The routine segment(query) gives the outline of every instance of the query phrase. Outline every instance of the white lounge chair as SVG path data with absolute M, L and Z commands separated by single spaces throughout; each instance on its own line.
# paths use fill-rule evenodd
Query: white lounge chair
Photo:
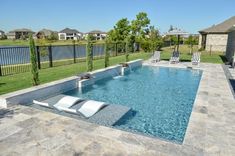
M 88 100 L 88 101 L 84 103 L 80 109 L 78 111 L 83 114 L 86 118 L 88 118 L 92 116 L 105 106 L 107 105 L 103 102 L 96 101 L 92 100 Z
M 69 110 L 70 106 L 71 107 L 79 101 L 81 101 L 81 99 L 77 97 L 70 96 L 66 96 L 62 98 L 54 105 L 53 106 L 59 110 L 65 110 L 63 111 L 68 110 Z
M 193 53 L 191 61 L 192 63 L 192 65 L 199 65 L 200 61 L 200 57 L 201 53 L 200 52 L 197 52 Z
M 179 51 L 173 51 L 172 55 L 170 59 L 170 63 L 179 63 L 179 59 L 180 55 Z
M 58 109 L 56 110 L 67 112 L 67 113 L 80 114 L 80 113 L 87 118 L 91 117 L 92 116 L 105 106 L 108 105 L 103 102 L 100 102 L 92 100 L 83 100 L 77 97 L 69 96 L 59 96 L 55 98 L 58 102 L 55 103 L 55 100 L 51 100 L 56 104 L 50 104 L 46 102 L 41 102 L 34 100 L 33 101 L 34 104 L 49 108 L 53 109 L 54 108 Z M 57 99 L 60 98 L 60 100 Z
M 38 100 L 33 100 L 33 103 L 37 105 L 49 108 L 54 108 L 52 107 L 47 103 L 45 102 L 36 101 Z
M 60 111 L 67 111 L 74 112 L 74 111 L 69 109 L 69 107 L 73 106 L 74 105 L 80 101 L 81 99 L 76 97 L 68 96 L 59 96 L 57 97 L 58 102 L 54 103 L 47 102 L 43 101 L 43 102 L 35 100 L 33 100 L 33 103 L 36 105 L 43 106 L 41 107 L 51 108 L 51 109 L 55 108 Z M 60 99 L 59 101 L 58 99 L 59 97 Z
M 159 62 L 160 60 L 160 51 L 155 51 L 151 59 L 151 62 Z

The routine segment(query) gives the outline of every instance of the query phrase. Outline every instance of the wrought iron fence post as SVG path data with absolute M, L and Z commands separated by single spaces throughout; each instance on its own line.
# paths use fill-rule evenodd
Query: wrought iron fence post
M 41 68 L 40 55 L 39 46 L 36 46 L 36 51 L 37 57 L 38 69 L 42 69 Z
M 119 43 L 115 43 L 115 53 L 116 57 L 118 55 L 118 51 L 117 44 Z
M 212 55 L 212 45 L 210 45 L 210 55 Z
M 0 76 L 2 76 L 1 64 L 0 64 Z M 1 58 L 1 61 L 2 61 L 2 58 L 1 58 L 2 56 L 1 56 L 1 49 L 0 49 L 0 58 Z M 1 62 L 2 63 L 2 62 Z
M 74 63 L 76 63 L 76 51 L 75 42 L 73 42 L 73 51 Z
M 91 43 L 91 50 L 92 58 L 92 62 L 94 59 L 94 45 L 95 44 Z
M 0 65 L 0 76 L 2 76 L 1 63 Z
M 49 56 L 49 67 L 53 67 L 53 63 L 52 52 L 52 46 L 50 44 L 48 48 Z
M 137 52 L 136 51 L 136 42 L 134 42 L 133 45 L 133 53 Z

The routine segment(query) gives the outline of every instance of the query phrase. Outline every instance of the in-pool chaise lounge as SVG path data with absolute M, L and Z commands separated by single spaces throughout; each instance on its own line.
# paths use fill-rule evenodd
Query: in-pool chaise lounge
M 35 100 L 33 100 L 33 103 L 40 106 L 53 109 L 53 107 L 49 105 L 49 103 L 42 102 Z
M 200 61 L 200 57 L 201 53 L 200 52 L 197 52 L 193 53 L 191 61 L 192 63 L 192 65 L 199 65 Z
M 78 114 L 80 113 L 87 118 L 91 117 L 92 116 L 105 106 L 108 105 L 103 102 L 100 102 L 92 100 L 83 100 L 77 97 L 60 95 L 53 98 L 51 102 L 49 101 L 40 102 L 35 100 L 33 100 L 33 102 L 34 104 L 49 108 L 55 108 L 60 111 L 64 111 L 65 112 Z M 58 102 L 55 103 L 55 102 L 57 98 Z M 53 104 L 54 103 L 56 104 Z
M 179 63 L 179 59 L 180 55 L 179 51 L 173 51 L 172 55 L 170 59 L 170 63 Z
M 32 107 L 42 110 L 51 112 L 70 117 L 78 119 L 86 120 L 90 122 L 106 126 L 112 126 L 118 121 L 125 115 L 130 112 L 131 112 L 131 108 L 125 106 L 113 104 L 104 104 L 104 102 L 100 102 L 91 100 L 83 100 L 76 97 L 70 98 L 69 97 L 70 102 L 73 101 L 69 104 L 65 104 L 63 98 L 67 95 L 59 94 L 59 95 L 53 96 L 39 102 L 39 101 L 34 100 Z M 93 111 L 95 110 L 99 110 L 97 112 Z
M 160 51 L 155 51 L 151 59 L 151 62 L 159 62 L 160 60 Z
M 47 100 L 41 101 L 33 100 L 33 103 L 40 106 L 53 109 L 54 108 L 59 109 L 57 110 L 61 110 L 60 107 L 68 107 L 69 105 L 73 105 L 77 103 L 77 102 L 81 100 L 80 98 L 69 96 L 61 95 L 57 95 L 59 96 L 56 96 L 52 99 L 54 100 Z
M 84 116 L 88 118 L 94 115 L 94 114 L 105 106 L 107 105 L 103 102 L 96 101 L 92 100 L 89 100 L 87 101 L 82 105 L 80 109 L 77 110 L 84 115 Z

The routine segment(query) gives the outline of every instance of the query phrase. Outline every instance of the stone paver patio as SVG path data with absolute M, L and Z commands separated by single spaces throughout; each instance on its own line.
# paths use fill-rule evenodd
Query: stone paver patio
M 108 156 L 115 155 L 164 155 L 180 156 L 183 155 L 189 156 L 190 155 L 196 156 L 207 155 L 235 156 L 235 102 L 221 65 L 201 63 L 200 67 L 203 71 L 202 77 L 185 137 L 183 144 L 177 144 L 154 138 L 147 137 L 119 130 L 101 126 L 83 121 L 70 118 L 24 106 L 19 105 L 11 107 L 7 109 L 1 109 L 0 114 L 0 155 L 7 156 L 22 155 L 26 156 L 39 155 L 104 155 Z M 177 65 L 170 65 L 166 62 L 162 61 L 153 65 L 158 66 L 162 66 L 185 67 L 191 63 L 181 63 Z M 146 61 L 145 64 L 151 64 Z

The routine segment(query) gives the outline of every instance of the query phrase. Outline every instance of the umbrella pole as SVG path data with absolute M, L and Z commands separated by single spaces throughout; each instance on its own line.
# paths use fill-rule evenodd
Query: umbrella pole
M 177 36 L 178 40 L 177 47 L 177 51 L 179 51 L 179 47 L 180 35 Z

